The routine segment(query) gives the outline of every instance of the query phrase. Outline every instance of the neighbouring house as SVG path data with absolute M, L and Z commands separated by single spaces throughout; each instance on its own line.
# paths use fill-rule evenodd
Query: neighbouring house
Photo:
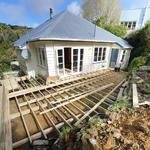
M 129 30 L 126 32 L 130 33 L 132 31 L 142 28 L 149 19 L 150 21 L 150 7 L 143 7 L 145 8 L 140 8 L 130 9 L 122 10 L 120 19 L 120 23 L 125 26 L 127 26 L 127 30 Z
M 114 64 L 122 60 L 124 61 L 122 68 L 127 67 L 132 47 L 128 43 L 122 39 L 91 23 L 86 20 L 75 15 L 67 11 L 64 11 L 45 22 L 28 33 L 15 42 L 15 46 L 19 62 L 20 68 L 23 72 L 30 76 L 38 75 L 45 79 L 48 77 L 62 78 L 76 75 L 81 74 L 93 72 L 99 70 L 106 69 L 110 67 L 114 67 Z

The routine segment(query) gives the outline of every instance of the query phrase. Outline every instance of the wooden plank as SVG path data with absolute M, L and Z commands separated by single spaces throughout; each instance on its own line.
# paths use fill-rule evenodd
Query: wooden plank
M 28 138 L 25 138 L 21 140 L 14 143 L 13 143 L 12 147 L 15 148 L 16 148 L 22 145 L 27 143 L 28 142 Z M 39 139 L 41 136 L 42 138 L 42 136 L 41 132 L 38 132 L 38 133 L 31 135 L 32 140 Z M 46 134 L 48 134 L 53 131 L 53 127 L 50 127 L 44 130 L 45 135 Z M 61 122 L 55 126 L 58 128 L 58 129 L 62 127 L 63 127 L 64 123 L 65 122 Z M 71 123 L 73 120 L 73 118 L 71 118 L 66 121 L 69 123 Z M 77 117 L 80 117 L 82 115 L 77 115 Z
M 8 98 L 10 98 L 21 95 L 33 92 L 36 92 L 38 90 L 42 90 L 46 88 L 50 88 L 51 87 L 56 86 L 56 84 L 51 84 L 49 85 L 39 86 L 31 87 L 33 88 L 24 89 L 20 91 L 16 91 L 12 93 L 10 93 L 8 94 Z M 57 84 L 58 85 L 59 85 L 73 81 L 74 81 L 85 78 L 86 76 L 88 80 L 89 76 L 90 78 L 90 75 L 83 75 L 83 76 L 75 78 L 74 78 L 71 80 L 59 81 Z M 110 72 L 110 70 L 107 70 L 103 71 L 104 72 L 102 73 L 102 71 L 100 71 L 100 73 L 96 75 L 99 76 L 100 74 L 105 74 L 104 73 L 106 72 Z M 94 75 L 93 77 L 95 77 Z
M 46 112 L 47 119 L 48 118 L 52 125 L 55 130 L 56 128 L 56 130 L 59 134 L 60 132 L 52 120 Z M 43 108 L 39 101 L 38 98 L 37 100 L 35 94 L 32 93 L 32 94 L 37 101 L 36 101 L 41 109 L 43 110 L 41 111 L 45 111 L 44 106 Z M 47 105 L 47 104 L 46 103 L 46 105 Z
M 23 122 L 23 124 L 25 128 L 27 135 L 29 139 L 30 143 L 32 143 L 32 140 L 28 129 L 23 115 L 21 109 L 19 105 L 19 103 L 17 99 L 17 97 L 15 97 L 16 102 L 21 116 L 21 118 Z
M 133 95 L 133 107 L 139 107 L 138 97 L 137 88 L 136 84 L 132 84 L 133 93 L 132 97 Z
M 100 106 L 97 107 L 104 112 L 106 111 L 106 109 Z M 90 102 L 94 105 L 97 103 L 95 103 L 86 97 L 85 99 Z
M 52 105 L 47 98 L 46 98 L 41 91 L 38 91 L 42 94 L 40 95 L 43 95 L 43 97 L 45 97 L 45 99 L 52 108 L 55 112 L 56 110 L 56 112 L 62 119 L 68 126 L 72 127 L 65 119 L 60 113 L 57 109 L 53 108 L 55 107 L 53 106 Z M 44 111 L 42 111 L 46 113 L 46 112 L 50 112 L 46 110 Z M 42 113 L 41 111 L 40 115 Z M 45 113 L 43 113 L 43 114 L 44 114 Z
M 4 142 L 4 149 L 7 150 L 12 150 L 12 136 L 11 125 L 10 114 L 9 116 L 10 112 L 10 105 L 8 97 L 7 99 L 7 94 L 9 94 L 5 91 L 5 87 L 4 90 L 4 95 L 3 99 L 4 97 L 4 103 L 5 101 L 3 110 L 4 112 L 4 125 L 3 123 L 4 127 L 4 132 L 3 132 L 4 134 L 4 138 L 3 136 L 4 140 L 3 138 Z
M 90 110 L 83 116 L 74 124 L 76 126 L 81 122 L 88 116 L 96 109 L 97 109 L 99 105 L 103 102 L 104 102 L 104 100 L 118 88 L 124 81 L 124 79 L 121 83 L 120 81 L 120 84 L 119 84 L 105 96 L 104 95 L 104 99 L 103 97 L 95 106 L 92 106 L 94 107 Z
M 104 89 L 114 85 L 115 84 L 112 83 L 105 85 L 96 89 L 95 90 L 82 95 L 73 99 L 66 102 L 60 104 L 53 108 L 51 108 L 47 110 L 40 113 L 41 114 L 43 114 L 49 111 L 51 111 L 62 106 L 69 104 L 71 102 L 73 102 L 80 99 L 85 97 L 89 95 L 91 95 L 91 94 Z
M 38 122 L 38 117 L 37 119 L 36 115 L 33 110 L 29 102 L 28 105 L 33 116 L 36 122 L 42 133 L 46 140 L 47 138 L 47 137 L 44 133 L 43 129 L 39 121 Z M 28 103 L 28 100 L 26 96 L 24 95 L 25 98 Z
M 80 103 L 89 109 L 91 109 L 91 107 L 90 107 L 85 103 L 84 103 L 80 100 L 78 100 L 79 102 Z M 98 112 L 94 110 L 95 113 L 98 114 Z
M 3 107 L 4 103 L 3 105 L 4 101 L 4 90 L 3 81 L 0 81 L 0 150 L 3 150 L 4 148 L 4 139 L 3 135 L 4 137 L 3 131 L 4 133 L 3 129 L 4 131 L 4 125 L 3 127 L 4 121 L 4 117 L 3 119 L 4 112 L 3 108 L 4 109 Z
M 145 104 L 150 105 L 150 102 L 148 101 L 144 101 L 146 102 L 139 103 L 139 105 L 147 105 Z
M 123 98 L 123 94 L 124 88 L 120 88 L 120 90 L 117 97 L 117 101 L 119 101 Z

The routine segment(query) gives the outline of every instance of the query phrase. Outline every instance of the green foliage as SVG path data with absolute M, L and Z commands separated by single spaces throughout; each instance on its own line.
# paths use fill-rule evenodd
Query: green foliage
M 150 21 L 148 21 L 143 28 L 139 29 L 140 30 L 135 31 L 128 35 L 126 35 L 128 36 L 124 39 L 128 41 L 128 43 L 134 47 L 132 51 L 131 50 L 130 62 L 136 57 L 143 56 L 141 57 L 146 57 L 146 64 L 150 64 Z
M 147 58 L 145 57 L 139 56 L 141 57 L 138 57 L 134 58 L 130 64 L 129 68 L 129 72 L 135 71 L 139 69 L 140 67 L 145 65 L 147 60 Z
M 93 23 L 102 28 L 106 30 L 119 37 L 124 38 L 125 34 L 126 36 L 127 28 L 125 26 L 121 25 L 120 26 L 118 22 L 117 24 L 113 22 L 112 22 L 109 24 L 105 23 L 106 21 L 105 22 L 105 17 L 103 17 L 105 16 L 101 17 L 93 22 Z
M 13 46 L 13 43 L 23 35 L 28 31 L 26 30 L 29 30 L 32 28 L 28 28 L 26 29 L 26 27 L 16 26 L 7 25 L 2 23 L 0 23 L 0 77 L 2 77 L 2 72 L 10 70 L 10 64 L 12 61 L 17 59 L 16 54 L 16 52 Z
M 62 126 L 62 130 L 59 136 L 61 138 L 62 138 L 67 135 L 69 134 L 69 133 L 72 129 L 72 128 L 68 126 L 64 126 L 63 128 Z
M 145 81 L 146 88 L 150 91 L 150 79 L 148 80 Z
M 119 108 L 119 109 L 126 108 L 131 108 L 131 104 L 127 103 L 127 97 L 125 97 L 120 100 L 121 101 L 116 101 L 113 106 L 109 108 L 109 110 L 114 111 Z

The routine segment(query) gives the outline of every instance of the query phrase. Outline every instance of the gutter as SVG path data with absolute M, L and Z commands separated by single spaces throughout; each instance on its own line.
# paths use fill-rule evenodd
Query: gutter
M 128 47 L 124 47 L 118 43 L 114 41 L 110 41 L 100 40 L 94 40 L 90 39 L 92 40 L 88 40 L 84 39 L 86 40 L 82 39 L 75 39 L 61 38 L 36 38 L 34 39 L 28 40 L 26 43 L 26 44 L 30 42 L 43 41 L 62 41 L 77 42 L 95 42 L 99 43 L 97 42 L 106 43 L 117 44 L 118 45 L 125 49 L 133 49 L 133 47 L 132 46 Z M 22 46 L 17 46 L 17 45 L 14 47 L 19 47 L 21 50 Z M 129 45 L 128 42 L 127 44 Z

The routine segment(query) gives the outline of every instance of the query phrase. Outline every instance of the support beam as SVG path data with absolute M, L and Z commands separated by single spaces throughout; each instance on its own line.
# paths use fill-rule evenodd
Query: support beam
M 105 98 L 103 98 L 90 110 L 83 116 L 74 124 L 76 126 L 81 122 L 88 116 L 96 109 L 97 109 L 98 106 L 103 102 L 104 102 L 104 100 L 118 88 L 124 81 L 124 79 L 121 83 L 120 81 L 120 84 L 119 84 L 105 96 L 103 97 Z
M 137 88 L 136 84 L 132 84 L 133 94 L 133 107 L 139 107 L 138 97 Z
M 81 96 L 80 96 L 68 101 L 68 102 L 64 102 L 65 103 L 60 104 L 53 108 L 51 108 L 45 111 L 40 113 L 41 114 L 43 114 L 49 111 L 51 111 L 62 106 L 69 104 L 69 102 L 71 102 L 73 102 L 80 99 L 85 97 L 89 95 L 91 95 L 91 94 L 104 89 L 114 85 L 115 84 L 112 83 L 108 84 L 99 88 L 95 89 L 95 90 L 85 94 Z

